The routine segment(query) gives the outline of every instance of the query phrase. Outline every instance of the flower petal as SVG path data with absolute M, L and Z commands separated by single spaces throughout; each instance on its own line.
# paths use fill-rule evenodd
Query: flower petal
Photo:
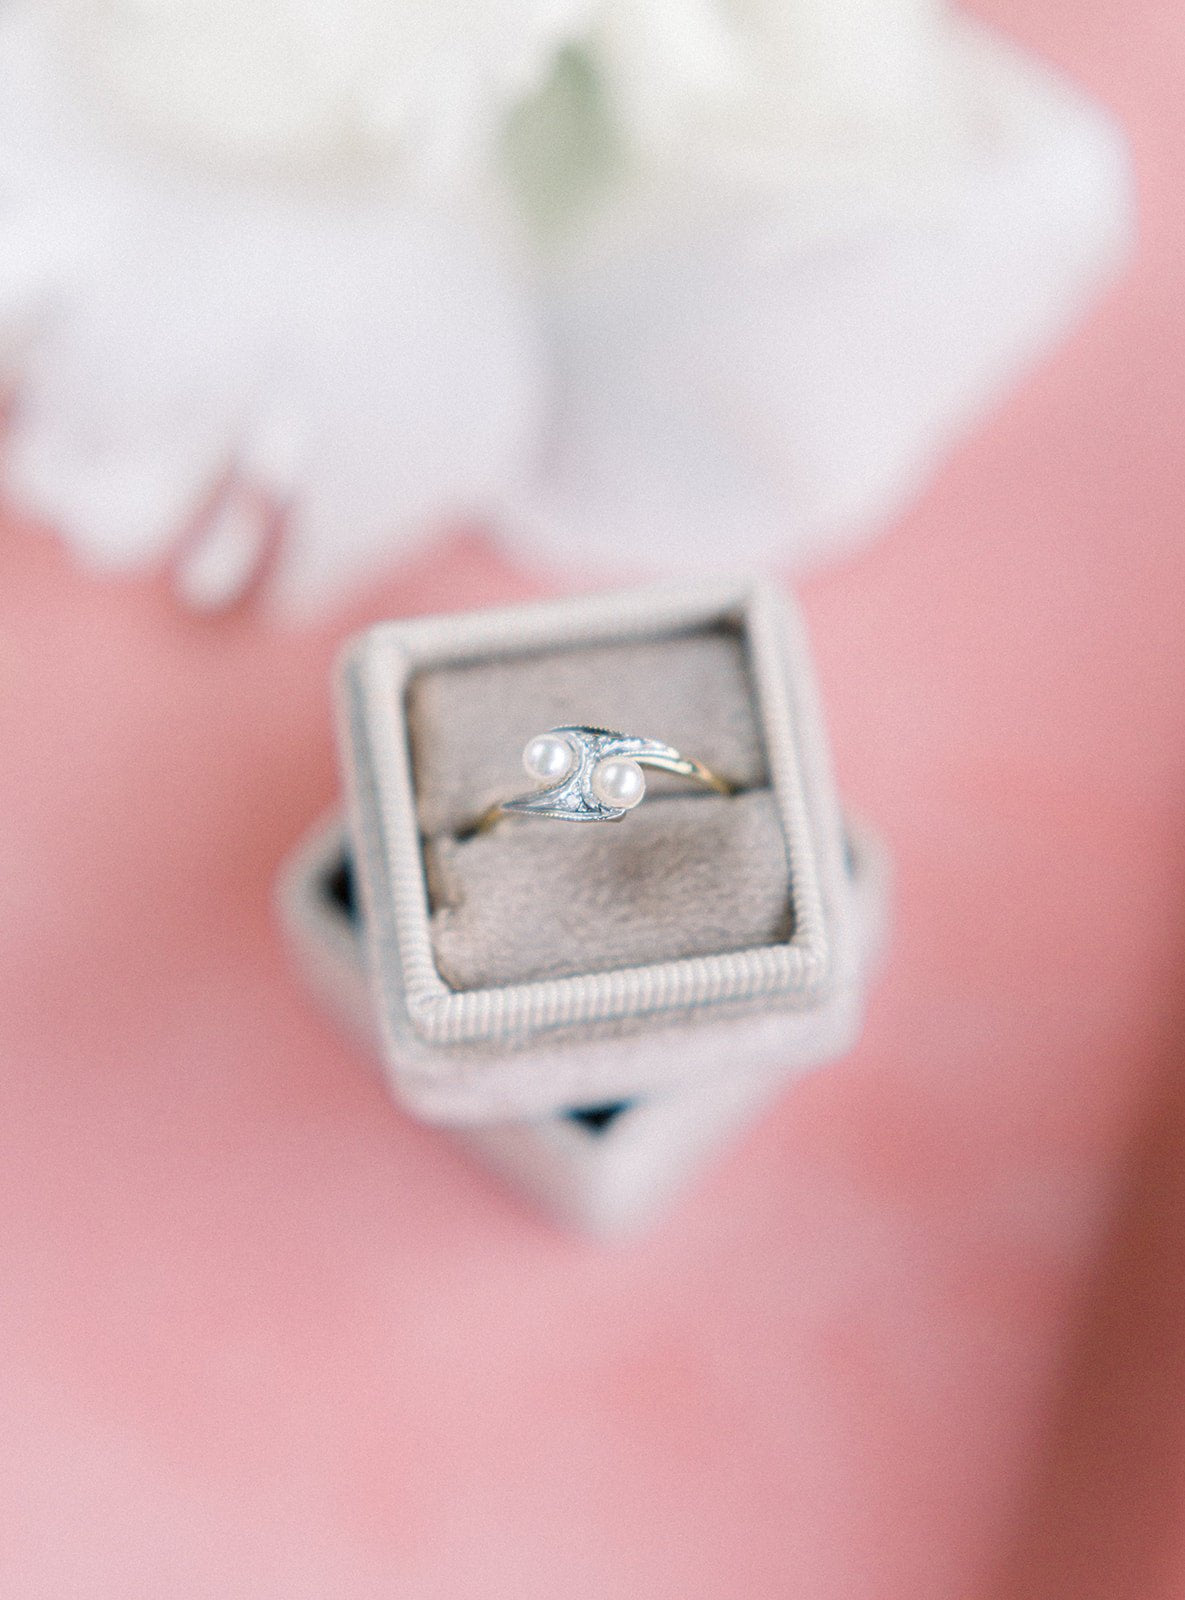
M 602 571 L 733 567 L 738 563 L 807 564 L 842 551 L 883 524 L 920 490 L 944 451 L 1057 335 L 1122 258 L 1130 238 L 1130 182 L 1122 137 L 1108 118 L 1054 75 L 980 31 L 960 34 L 960 68 L 974 88 L 968 112 L 981 134 L 946 179 L 878 223 L 813 240 L 804 227 L 794 175 L 781 193 L 701 197 L 689 207 L 673 192 L 620 224 L 595 257 L 573 258 L 553 280 L 548 318 L 557 349 L 552 447 L 518 516 L 519 542 L 534 554 Z
M 490 514 L 524 478 L 537 436 L 541 388 L 533 322 L 518 293 L 474 240 L 423 219 L 405 218 L 396 233 L 383 225 L 377 236 L 359 238 L 357 229 L 319 235 L 305 277 L 308 292 L 292 299 L 270 412 L 248 455 L 258 476 L 277 494 L 292 499 L 291 526 L 281 548 L 277 576 L 282 601 L 299 609 L 348 585 L 392 551 L 452 519 Z

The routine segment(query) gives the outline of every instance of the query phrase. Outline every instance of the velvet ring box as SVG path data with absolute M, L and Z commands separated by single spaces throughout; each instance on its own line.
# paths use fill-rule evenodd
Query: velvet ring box
M 376 1020 L 391 1088 L 410 1109 L 428 1120 L 501 1123 L 549 1115 L 562 1106 L 608 1104 L 725 1077 L 738 1083 L 818 1064 L 848 1049 L 859 1030 L 865 991 L 842 825 L 809 658 L 799 621 L 784 597 L 766 583 L 749 581 L 670 587 L 380 625 L 351 643 L 340 672 L 340 736 Z M 520 754 L 531 736 L 564 723 L 591 724 L 662 739 L 730 778 L 734 793 L 691 792 L 677 780 L 649 779 L 646 800 L 620 823 L 579 825 L 519 818 L 474 836 L 471 823 L 490 805 L 526 789 Z
M 547 1117 L 497 1124 L 473 1124 L 447 1130 L 463 1149 L 554 1222 L 601 1237 L 616 1234 L 647 1222 L 704 1163 L 721 1151 L 763 1108 L 785 1080 L 724 1071 L 691 1088 L 602 1104 L 560 1108 Z M 278 886 L 278 911 L 289 951 L 302 976 L 325 1007 L 374 1054 L 379 1036 L 366 968 L 364 929 L 356 892 L 352 844 L 342 815 L 335 812 L 301 842 L 285 865 Z M 870 829 L 848 824 L 845 856 L 852 887 L 861 972 L 865 978 L 874 967 L 884 939 L 888 899 L 888 866 L 885 851 Z

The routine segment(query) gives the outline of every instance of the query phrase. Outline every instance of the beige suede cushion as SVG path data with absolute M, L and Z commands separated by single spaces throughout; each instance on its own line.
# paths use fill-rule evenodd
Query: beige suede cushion
M 792 933 L 785 843 L 767 776 L 744 646 L 735 632 L 717 629 L 640 642 L 554 652 L 422 672 L 409 687 L 408 716 L 419 814 L 433 907 L 433 937 L 440 974 L 455 989 L 471 989 L 729 951 L 783 941 Z M 727 798 L 649 773 L 647 797 L 640 808 L 616 824 L 568 824 L 536 819 L 508 819 L 486 835 L 458 837 L 489 804 L 530 788 L 521 766 L 521 749 L 532 735 L 563 722 L 603 726 L 665 740 L 728 776 L 742 791 Z

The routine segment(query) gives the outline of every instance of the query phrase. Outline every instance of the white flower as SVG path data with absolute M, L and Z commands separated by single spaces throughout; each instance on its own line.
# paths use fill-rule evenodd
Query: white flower
M 8 229 L 37 218 L 46 233 L 32 261 L 27 248 L 0 248 L 0 257 L 30 263 L 10 293 L 20 386 L 7 472 L 14 494 L 46 516 L 95 564 L 122 566 L 160 558 L 201 514 L 242 507 L 243 494 L 287 512 L 280 581 L 292 601 L 313 602 L 328 582 L 346 583 L 385 549 L 443 520 L 499 503 L 536 428 L 537 364 L 530 318 L 504 265 L 464 219 L 388 193 L 345 194 L 203 180 L 105 141 L 64 91 L 35 7 L 10 10 L 0 56 L 7 71 L 0 144 L 18 156 L 8 179 Z
M 248 581 L 281 520 L 277 593 L 290 606 L 316 606 L 400 549 L 456 519 L 479 517 L 550 560 L 665 567 L 813 557 L 884 516 L 920 483 L 937 453 L 1112 265 L 1124 237 L 1127 173 L 1111 126 L 1061 86 L 923 0 L 14 0 L 0 0 L 0 366 L 16 393 L 6 484 L 93 562 L 116 567 L 179 556 L 182 590 L 200 604 L 228 599 Z

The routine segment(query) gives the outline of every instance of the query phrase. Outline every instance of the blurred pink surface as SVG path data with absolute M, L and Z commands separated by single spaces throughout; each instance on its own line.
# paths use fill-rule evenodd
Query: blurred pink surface
M 857 564 L 810 583 L 806 594 L 846 793 L 890 835 L 899 862 L 898 934 L 862 1047 L 850 1061 L 802 1085 L 650 1238 L 608 1251 L 553 1235 L 443 1144 L 387 1106 L 360 1056 L 322 1021 L 286 968 L 269 909 L 276 864 L 335 791 L 326 672 L 346 627 L 382 614 L 491 603 L 539 588 L 472 540 L 460 539 L 315 636 L 281 633 L 250 613 L 215 624 L 182 618 L 161 583 L 101 584 L 76 575 L 50 540 L 9 523 L 0 533 L 0 1590 L 11 1597 L 546 1600 L 929 1600 L 930 1596 L 1163 1597 L 1185 1592 L 1185 630 L 1183 18 L 1174 1 L 1111 8 L 1029 0 L 993 18 L 1072 70 L 1125 118 L 1141 178 L 1145 233 L 1137 267 L 1082 333 L 954 463 L 909 522 Z

